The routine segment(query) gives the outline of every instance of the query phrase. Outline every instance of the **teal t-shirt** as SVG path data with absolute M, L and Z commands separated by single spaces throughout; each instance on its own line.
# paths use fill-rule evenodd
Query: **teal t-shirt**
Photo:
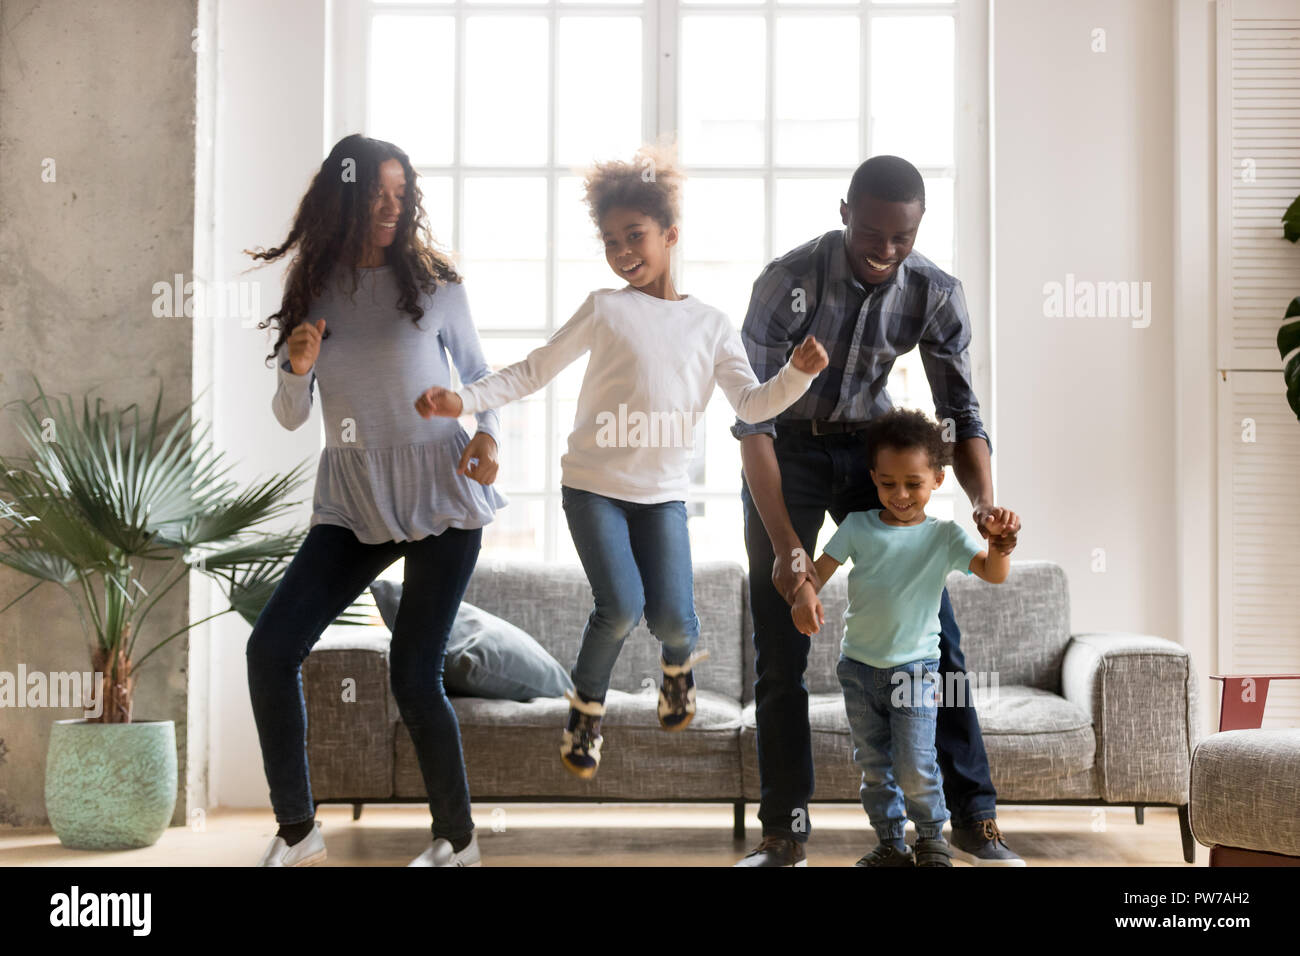
M 939 607 L 947 575 L 955 569 L 970 573 L 969 565 L 973 557 L 985 549 L 984 544 L 956 522 L 928 517 L 920 524 L 909 526 L 886 525 L 880 518 L 881 509 L 849 513 L 824 547 L 824 552 L 842 564 L 852 560 L 847 583 L 848 602 L 841 650 L 846 657 L 877 668 L 894 667 L 911 661 L 939 658 Z

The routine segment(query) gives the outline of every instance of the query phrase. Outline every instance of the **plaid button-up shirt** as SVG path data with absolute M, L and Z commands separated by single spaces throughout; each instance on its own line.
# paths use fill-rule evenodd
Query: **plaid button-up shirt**
M 775 434 L 775 423 L 801 420 L 868 421 L 893 407 L 885 385 L 896 358 L 919 346 L 938 421 L 953 420 L 957 441 L 979 436 L 992 446 L 981 419 L 979 405 L 972 386 L 968 348 L 971 340 L 970 323 L 961 283 L 914 250 L 887 281 L 868 290 L 852 274 L 845 245 L 846 232 L 842 228 L 813 239 L 769 263 L 755 282 L 742 330 L 742 339 L 758 380 L 766 381 L 778 372 L 804 337 L 813 334 L 827 350 L 829 363 L 799 400 L 776 418 L 752 425 L 738 420 L 731 430 L 736 439 L 755 433 Z

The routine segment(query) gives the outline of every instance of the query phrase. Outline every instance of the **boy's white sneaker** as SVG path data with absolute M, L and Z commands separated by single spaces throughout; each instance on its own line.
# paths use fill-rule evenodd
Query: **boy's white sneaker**
M 475 833 L 469 844 L 457 854 L 450 841 L 442 838 L 437 839 L 423 853 L 407 865 L 411 867 L 473 867 L 481 865 L 481 856 Z
M 318 821 L 307 837 L 290 847 L 283 838 L 277 835 L 273 839 L 257 865 L 263 867 L 311 866 L 324 862 L 326 858 L 326 848 Z

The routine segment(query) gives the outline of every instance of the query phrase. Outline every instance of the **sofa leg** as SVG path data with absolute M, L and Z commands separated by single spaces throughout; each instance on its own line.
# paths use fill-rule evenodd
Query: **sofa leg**
M 1136 823 L 1139 825 L 1144 825 L 1144 806 L 1141 804 L 1135 804 L 1134 807 Z
M 353 821 L 359 820 L 362 813 L 363 803 L 359 802 L 354 802 L 352 805 L 352 817 Z
M 742 841 L 745 837 L 745 801 L 737 801 L 733 803 L 733 839 Z
M 1182 842 L 1184 862 L 1195 864 L 1195 841 L 1190 826 L 1189 806 L 1185 804 L 1178 807 L 1178 812 Z

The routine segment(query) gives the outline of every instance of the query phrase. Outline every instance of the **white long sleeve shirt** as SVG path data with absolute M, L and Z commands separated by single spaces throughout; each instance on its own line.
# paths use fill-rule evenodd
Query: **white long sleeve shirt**
M 770 381 L 759 383 L 738 334 L 724 313 L 689 296 L 671 302 L 628 287 L 620 290 L 594 290 L 563 327 L 521 361 L 459 389 L 465 415 L 500 407 L 542 388 L 585 352 L 591 352 L 579 396 L 574 425 L 561 461 L 563 485 L 639 504 L 684 499 L 689 486 L 688 465 L 693 453 L 695 430 L 717 385 L 744 422 L 763 422 L 784 410 L 806 391 L 814 377 L 787 363 Z

